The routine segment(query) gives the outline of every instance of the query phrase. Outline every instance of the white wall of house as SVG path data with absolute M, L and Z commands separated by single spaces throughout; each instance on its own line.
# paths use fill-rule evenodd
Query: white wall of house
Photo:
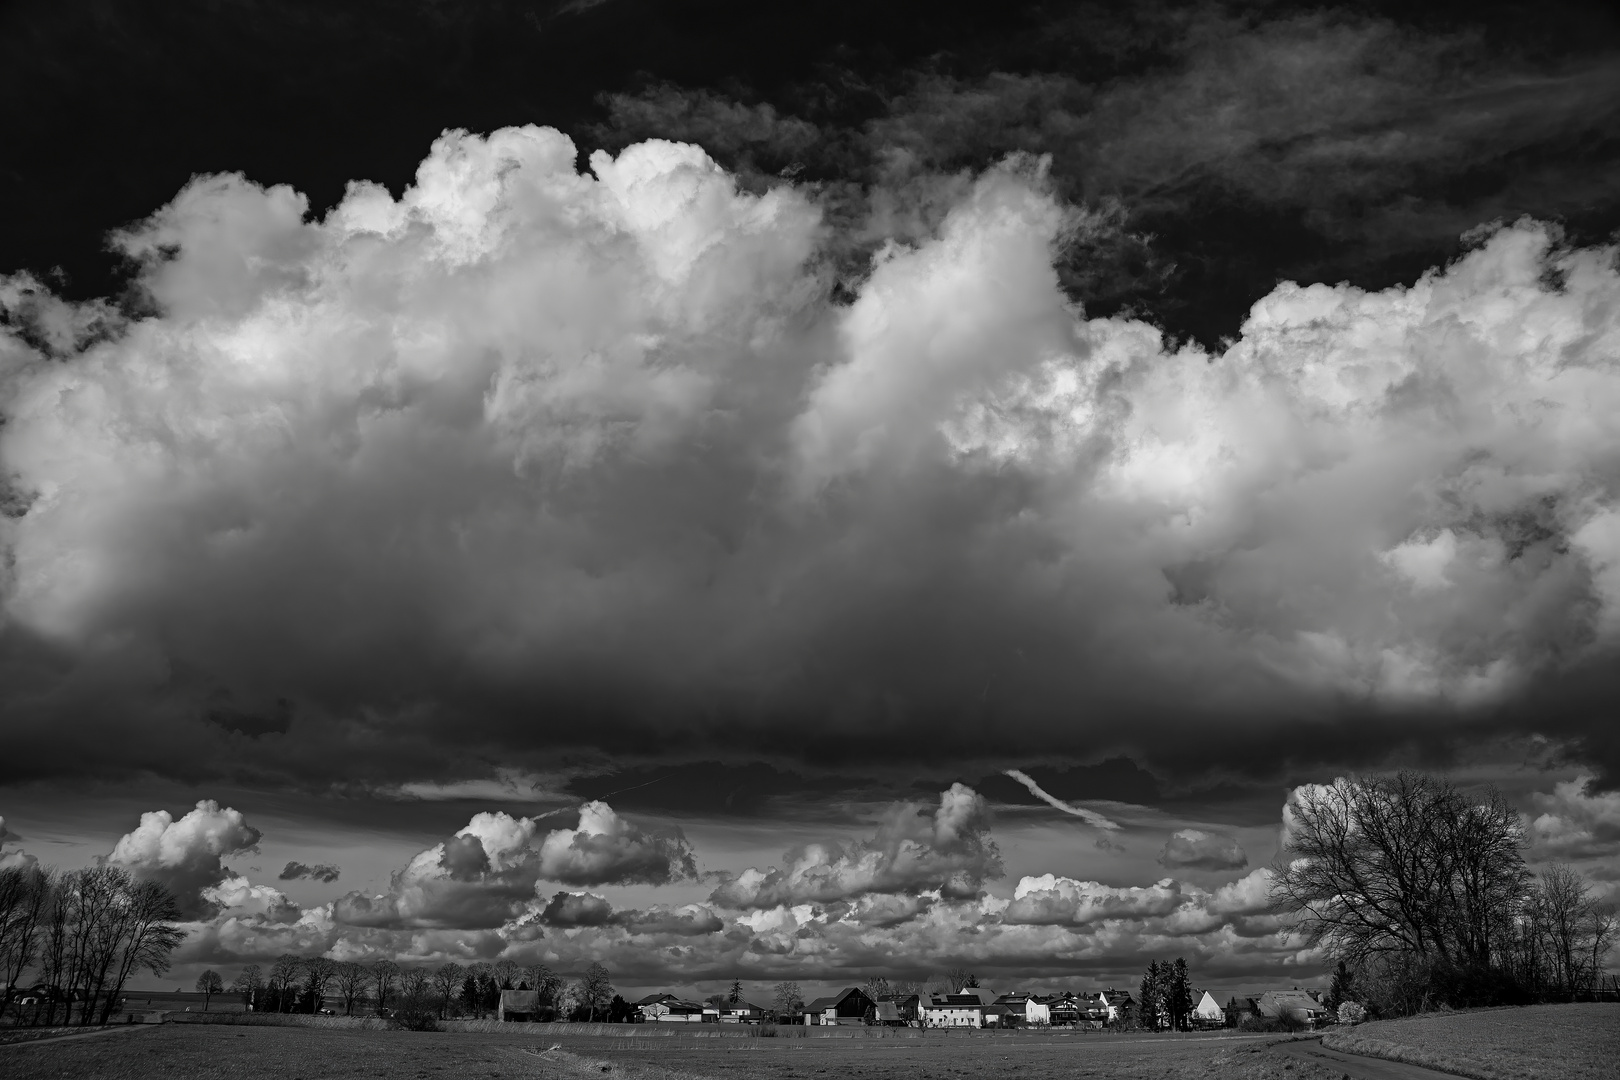
M 981 1027 L 983 1023 L 983 1014 L 981 1009 L 972 1007 L 945 1007 L 923 1006 L 925 1026 L 936 1027 Z

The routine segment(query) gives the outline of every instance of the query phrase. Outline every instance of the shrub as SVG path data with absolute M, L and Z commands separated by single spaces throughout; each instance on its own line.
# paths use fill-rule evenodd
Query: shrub
M 1362 1023 L 1367 1019 L 1367 1011 L 1365 1007 L 1353 1001 L 1345 1001 L 1340 1004 L 1337 1013 L 1337 1019 L 1339 1023 L 1352 1025 Z
M 398 1008 L 390 1019 L 390 1028 L 397 1030 L 424 1031 L 440 1031 L 435 1011 L 424 1003 L 407 1001 Z

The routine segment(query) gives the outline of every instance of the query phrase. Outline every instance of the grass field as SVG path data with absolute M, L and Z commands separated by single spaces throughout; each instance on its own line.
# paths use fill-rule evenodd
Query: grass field
M 1611 1080 L 1620 1074 L 1620 1003 L 1546 1005 L 1431 1014 L 1398 1020 L 1376 1022 L 1328 1034 L 1323 1041 L 1330 1048 L 1408 1062 L 1483 1080 Z
M 1339 1074 L 1264 1052 L 1271 1037 L 1226 1038 L 954 1033 L 914 1040 L 689 1038 L 631 1039 L 609 1036 L 568 1036 L 537 1040 L 533 1034 L 431 1033 L 223 1025 L 171 1024 L 58 1043 L 0 1048 L 0 1073 L 9 1080 L 173 1078 L 177 1080 L 329 1080 L 376 1077 L 391 1080 L 481 1080 L 503 1076 L 547 1080 L 783 1080 L 787 1077 L 877 1080 L 1084 1080 L 1207 1080 L 1339 1080 Z

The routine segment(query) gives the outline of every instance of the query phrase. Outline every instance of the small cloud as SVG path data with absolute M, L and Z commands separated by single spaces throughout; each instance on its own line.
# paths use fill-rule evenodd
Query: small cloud
M 1080 818 L 1096 828 L 1108 831 L 1118 831 L 1122 826 L 1105 816 L 1082 807 L 1075 806 L 1058 799 L 1047 792 L 1031 777 L 1018 769 L 1006 769 L 1005 774 L 1025 787 L 1031 794 L 1064 813 Z M 1109 846 L 1106 842 L 1099 842 L 1098 846 L 1105 848 Z
M 1168 869 L 1236 870 L 1248 866 L 1247 854 L 1236 840 L 1227 836 L 1195 829 L 1183 829 L 1172 834 L 1158 859 L 1159 864 Z
M 570 893 L 559 890 L 540 913 L 540 920 L 548 925 L 560 927 L 603 926 L 612 921 L 614 913 L 610 902 L 603 897 L 592 893 Z
M 324 883 L 336 882 L 340 875 L 340 868 L 333 865 L 322 864 L 308 865 L 295 861 L 289 861 L 278 875 L 278 879 L 285 881 L 308 879 Z

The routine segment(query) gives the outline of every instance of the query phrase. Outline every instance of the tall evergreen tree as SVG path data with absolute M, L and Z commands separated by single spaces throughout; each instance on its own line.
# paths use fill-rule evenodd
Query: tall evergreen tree
M 1138 1009 L 1141 1023 L 1150 1030 L 1157 1031 L 1160 1026 L 1161 996 L 1163 977 L 1157 960 L 1150 962 L 1149 968 L 1144 974 L 1140 988 Z
M 1190 1026 L 1193 1004 L 1189 970 L 1184 958 L 1178 958 L 1170 970 L 1167 1010 L 1171 1027 L 1176 1030 L 1187 1030 Z

